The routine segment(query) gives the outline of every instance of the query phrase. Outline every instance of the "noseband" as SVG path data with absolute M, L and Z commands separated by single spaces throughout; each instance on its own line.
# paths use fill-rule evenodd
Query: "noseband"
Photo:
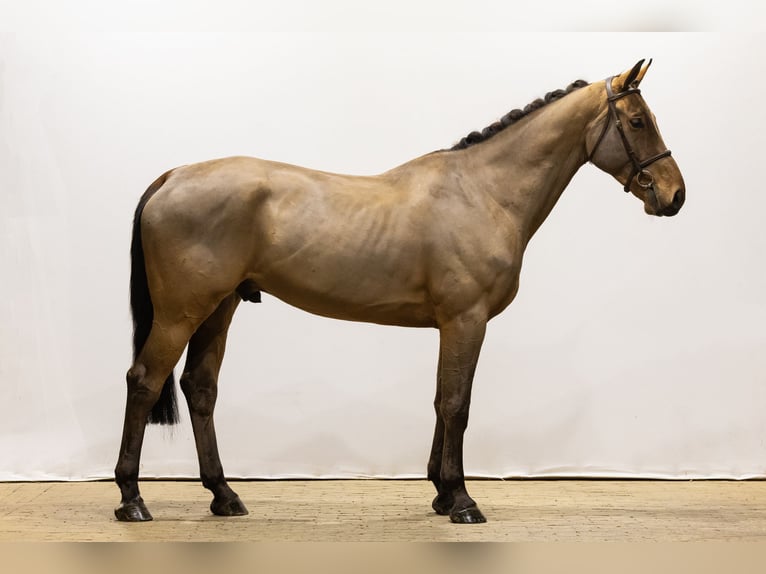
M 615 126 L 619 134 L 625 150 L 633 166 L 633 170 L 624 187 L 624 192 L 629 192 L 634 177 L 642 189 L 654 191 L 654 179 L 647 167 L 659 160 L 671 155 L 671 150 L 666 150 L 643 161 L 638 159 L 626 136 L 622 122 L 619 117 L 615 102 L 620 99 L 632 94 L 640 94 L 640 88 L 629 88 L 615 94 L 612 88 L 613 75 L 606 80 L 606 88 L 609 111 L 602 131 L 588 158 L 591 161 L 607 131 L 612 117 L 614 118 Z

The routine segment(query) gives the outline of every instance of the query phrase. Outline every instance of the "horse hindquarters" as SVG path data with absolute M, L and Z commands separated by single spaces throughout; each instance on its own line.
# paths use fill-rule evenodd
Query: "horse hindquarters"
M 140 496 L 138 485 L 140 455 L 147 421 L 170 423 L 175 422 L 172 372 L 191 337 L 207 317 L 216 310 L 223 296 L 197 278 L 194 261 L 189 261 L 184 253 L 169 252 L 166 243 L 151 234 L 146 234 L 144 208 L 165 183 L 169 174 L 165 174 L 152 184 L 141 199 L 137 208 L 133 226 L 131 284 L 131 303 L 134 320 L 134 362 L 127 374 L 127 400 L 120 452 L 115 470 L 115 479 L 121 491 L 121 504 L 115 511 L 116 518 L 125 521 L 143 521 L 152 519 Z

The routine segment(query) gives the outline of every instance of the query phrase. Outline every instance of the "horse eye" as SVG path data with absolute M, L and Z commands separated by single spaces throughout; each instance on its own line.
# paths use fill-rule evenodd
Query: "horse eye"
M 642 118 L 640 117 L 634 117 L 629 120 L 630 124 L 633 128 L 640 129 L 645 127 L 645 125 Z

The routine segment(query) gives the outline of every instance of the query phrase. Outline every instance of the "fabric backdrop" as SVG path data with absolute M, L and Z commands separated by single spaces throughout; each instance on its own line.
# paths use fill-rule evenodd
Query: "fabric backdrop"
M 511 307 L 490 323 L 476 378 L 466 445 L 466 473 L 476 476 L 754 477 L 766 475 L 766 302 L 763 166 L 763 34 L 732 32 L 701 6 L 694 16 L 682 16 L 658 2 L 647 2 L 639 19 L 616 14 L 571 19 L 565 5 L 548 14 L 543 7 L 526 7 L 525 18 L 545 24 L 521 27 L 516 9 L 499 2 L 473 2 L 461 8 L 434 2 L 182 2 L 109 4 L 78 0 L 68 3 L 30 2 L 3 9 L 0 48 L 0 480 L 111 477 L 119 445 L 131 342 L 128 300 L 129 243 L 132 214 L 141 192 L 160 174 L 173 166 L 229 155 L 249 155 L 343 173 L 375 174 L 439 148 L 580 77 L 594 82 L 632 66 L 639 58 L 655 58 L 641 88 L 688 183 L 687 204 L 676 219 L 651 218 L 613 179 L 590 165 L 583 167 L 527 249 L 519 295 Z M 261 305 L 242 304 L 231 329 L 217 409 L 219 441 L 226 474 L 239 477 L 423 477 L 432 435 L 437 332 L 341 322 L 308 315 L 266 295 Z M 147 432 L 141 470 L 144 476 L 197 476 L 197 465 L 186 407 L 180 426 L 171 432 L 153 427 Z M 723 33 L 627 33 L 631 31 L 723 29 Z

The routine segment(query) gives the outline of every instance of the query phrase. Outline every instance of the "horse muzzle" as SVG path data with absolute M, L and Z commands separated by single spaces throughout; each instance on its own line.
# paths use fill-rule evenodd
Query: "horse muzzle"
M 675 216 L 679 212 L 685 201 L 685 191 L 683 188 L 679 188 L 675 193 L 671 202 L 667 205 L 656 212 L 656 215 L 670 217 Z

